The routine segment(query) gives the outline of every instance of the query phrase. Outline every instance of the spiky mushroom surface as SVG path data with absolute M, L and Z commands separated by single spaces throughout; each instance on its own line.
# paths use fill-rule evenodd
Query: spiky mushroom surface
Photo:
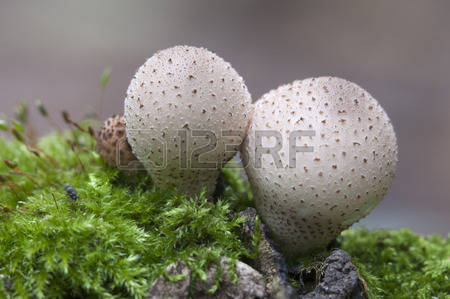
M 125 125 L 123 115 L 116 115 L 107 119 L 98 133 L 97 138 L 97 150 L 103 161 L 109 165 L 125 169 L 127 168 L 138 167 L 139 162 L 133 153 L 129 144 L 126 138 L 125 129 Z
M 246 170 L 254 192 L 257 210 L 270 230 L 280 250 L 288 255 L 295 255 L 317 247 L 324 247 L 343 230 L 367 215 L 381 200 L 389 189 L 395 174 L 398 148 L 395 133 L 387 114 L 375 99 L 366 91 L 357 85 L 343 79 L 331 77 L 321 77 L 308 79 L 281 86 L 264 95 L 256 104 L 255 112 L 244 149 L 244 160 L 249 164 Z M 262 155 L 260 168 L 256 164 L 255 132 L 261 130 L 273 130 L 281 134 L 278 155 L 275 159 L 270 155 Z M 274 137 L 262 137 L 262 147 L 272 147 L 277 145 Z M 295 136 L 291 133 L 298 130 L 310 131 L 307 135 L 315 136 Z M 311 151 L 298 151 L 301 146 L 308 146 Z
M 206 49 L 187 46 L 177 46 L 156 53 L 141 66 L 129 86 L 125 103 L 125 119 L 127 136 L 134 153 L 151 174 L 156 186 L 163 188 L 174 186 L 182 193 L 193 195 L 199 193 L 204 186 L 208 195 L 213 193 L 221 167 L 234 156 L 247 131 L 252 112 L 251 97 L 243 80 L 230 64 Z

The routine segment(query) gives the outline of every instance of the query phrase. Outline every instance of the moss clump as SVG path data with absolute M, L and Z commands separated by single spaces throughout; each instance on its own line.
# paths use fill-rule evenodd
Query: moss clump
M 205 270 L 211 262 L 218 261 L 223 255 L 235 259 L 251 255 L 240 240 L 240 225 L 243 220 L 233 214 L 229 203 L 239 207 L 240 194 L 227 189 L 227 197 L 211 203 L 202 194 L 194 198 L 187 198 L 172 190 L 160 192 L 154 190 L 148 177 L 141 175 L 139 179 L 127 177 L 103 163 L 93 149 L 93 141 L 88 134 L 78 132 L 74 135 L 78 144 L 73 151 L 67 140 L 73 136 L 52 135 L 41 140 L 39 148 L 49 156 L 35 155 L 21 142 L 0 140 L 0 157 L 18 163 L 18 169 L 12 170 L 5 165 L 0 166 L 0 172 L 7 180 L 21 186 L 23 191 L 16 189 L 17 196 L 5 185 L 1 186 L 0 201 L 3 207 L 0 214 L 0 297 L 45 298 L 73 297 L 77 298 L 144 297 L 153 279 L 164 273 L 166 266 L 175 261 L 182 260 L 193 270 L 194 277 L 205 278 Z M 66 194 L 63 187 L 67 183 L 77 191 L 78 200 L 74 201 Z M 10 174 L 18 170 L 32 174 L 35 184 L 25 176 Z
M 0 268 L 0 298 L 143 298 L 153 280 L 165 272 L 166 266 L 178 260 L 184 261 L 192 270 L 194 279 L 204 279 L 208 265 L 224 256 L 237 260 L 256 256 L 240 239 L 242 219 L 237 216 L 239 211 L 252 205 L 252 195 L 247 181 L 241 179 L 239 169 L 230 167 L 223 170 L 223 177 L 227 184 L 220 199 L 213 202 L 207 200 L 202 194 L 193 198 L 182 196 L 174 190 L 156 191 L 145 174 L 129 177 L 104 164 L 94 149 L 94 140 L 86 133 L 76 130 L 65 135 L 55 134 L 43 138 L 37 146 L 30 147 L 19 141 L 0 139 L 0 158 L 17 164 L 16 168 L 1 162 L 0 169 Z M 349 252 L 367 283 L 373 297 L 412 298 L 436 296 L 444 299 L 449 289 L 449 240 L 434 236 L 427 239 L 405 230 L 397 232 L 356 230 L 344 232 L 340 241 L 344 250 Z M 77 191 L 78 200 L 74 201 L 63 190 L 66 183 Z M 256 248 L 259 236 L 255 236 L 252 248 Z M 215 290 L 220 284 L 218 276 Z
M 450 298 L 450 240 L 437 235 L 426 237 L 416 234 L 406 229 L 397 231 L 381 230 L 368 231 L 364 229 L 349 230 L 342 233 L 340 240 L 343 249 L 349 253 L 353 261 L 369 286 L 369 291 L 373 298 Z

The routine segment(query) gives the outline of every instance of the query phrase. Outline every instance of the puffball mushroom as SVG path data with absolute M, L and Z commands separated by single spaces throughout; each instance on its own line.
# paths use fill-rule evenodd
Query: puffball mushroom
M 230 64 L 206 49 L 187 46 L 177 46 L 156 53 L 140 67 L 129 85 L 125 102 L 125 119 L 127 136 L 134 153 L 151 175 L 158 188 L 176 187 L 180 192 L 189 195 L 195 195 L 205 187 L 207 196 L 213 193 L 222 166 L 234 156 L 243 140 L 249 125 L 252 110 L 251 97 L 243 80 Z
M 255 111 L 243 149 L 244 162 L 249 165 L 246 170 L 254 192 L 255 204 L 260 216 L 269 228 L 279 250 L 290 256 L 296 255 L 317 247 L 325 247 L 345 229 L 368 214 L 382 199 L 390 187 L 396 170 L 398 148 L 395 133 L 388 116 L 376 100 L 366 91 L 354 83 L 336 77 L 322 77 L 308 79 L 281 86 L 264 95 L 255 105 Z M 272 136 L 279 132 L 279 138 L 260 135 L 264 130 Z M 269 147 L 274 147 L 273 153 L 280 148 L 275 155 L 266 155 Z M 259 166 L 258 155 L 262 155 Z
M 131 148 L 126 138 L 124 120 L 122 115 L 115 115 L 108 118 L 104 123 L 97 136 L 97 151 L 104 161 L 106 163 L 111 166 L 118 167 L 122 167 L 139 168 L 140 164 L 132 152 Z

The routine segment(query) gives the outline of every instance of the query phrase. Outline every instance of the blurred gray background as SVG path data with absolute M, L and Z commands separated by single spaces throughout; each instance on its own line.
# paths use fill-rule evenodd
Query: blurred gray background
M 184 44 L 207 47 L 232 64 L 245 79 L 254 99 L 282 83 L 314 76 L 327 75 L 338 76 L 356 82 L 377 98 L 391 117 L 398 136 L 400 148 L 400 160 L 397 177 L 391 190 L 381 204 L 360 224 L 368 227 L 394 228 L 409 227 L 418 232 L 447 234 L 450 230 L 450 20 L 450 1 L 385 0 L 381 1 L 287 1 L 261 0 L 219 1 L 205 0 L 111 1 L 0 1 L 0 112 L 12 117 L 15 105 L 21 99 L 42 99 L 54 116 L 59 119 L 60 111 L 66 108 L 77 119 L 96 108 L 100 93 L 99 78 L 105 67 L 112 67 L 111 79 L 106 90 L 104 116 L 123 112 L 123 100 L 127 86 L 136 69 L 157 50 L 180 44 Z M 41 134 L 50 131 L 47 125 L 35 112 L 32 118 Z

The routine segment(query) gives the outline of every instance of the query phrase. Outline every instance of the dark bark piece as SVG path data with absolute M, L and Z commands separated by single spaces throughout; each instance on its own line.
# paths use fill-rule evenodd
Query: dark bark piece
M 225 182 L 222 174 L 221 173 L 217 181 L 216 188 L 212 196 L 213 200 L 213 202 L 217 202 L 217 201 L 223 194 L 228 184 Z
M 344 250 L 335 250 L 324 262 L 322 268 L 322 273 L 323 273 L 321 281 L 313 291 L 302 297 L 302 298 L 309 299 L 315 298 L 320 299 L 336 299 L 345 298 L 360 299 L 367 298 L 362 288 L 356 268 L 352 262 L 349 255 Z
M 298 281 L 300 287 L 295 287 L 290 284 L 289 278 L 296 278 L 290 276 L 287 270 L 284 257 L 275 248 L 263 223 L 260 221 L 259 226 L 261 238 L 258 248 L 259 255 L 252 263 L 253 267 L 264 275 L 266 279 L 266 291 L 269 298 L 285 299 L 298 298 L 324 298 L 331 299 L 346 298 L 357 299 L 368 298 L 364 293 L 364 288 L 360 282 L 356 268 L 351 262 L 350 257 L 344 250 L 336 250 L 323 262 L 321 269 L 320 280 L 316 287 L 316 277 L 310 281 L 306 281 L 304 276 L 302 281 Z M 256 231 L 255 220 L 257 213 L 254 208 L 249 208 L 239 214 L 247 219 L 243 225 L 243 238 L 248 240 L 249 245 L 252 237 Z M 339 246 L 337 242 L 329 245 L 333 247 Z M 313 291 L 308 292 L 312 287 Z
M 297 298 L 300 293 L 299 289 L 291 286 L 288 281 L 288 277 L 286 265 L 283 255 L 278 252 L 269 238 L 268 233 L 263 223 L 259 220 L 259 226 L 261 237 L 258 247 L 258 255 L 253 262 L 252 266 L 263 274 L 266 279 L 266 291 L 268 295 L 268 298 Z M 256 210 L 252 208 L 248 208 L 239 214 L 247 219 L 246 220 L 243 225 L 243 238 L 249 241 L 249 243 L 256 231 L 255 220 L 257 214 Z
M 312 281 L 306 281 L 307 278 L 303 277 L 302 281 L 298 281 L 299 287 L 294 287 L 290 282 L 290 278 L 299 279 L 289 275 L 284 257 L 275 248 L 263 223 L 259 221 L 259 227 L 255 227 L 256 209 L 249 208 L 239 214 L 247 219 L 243 224 L 243 233 L 242 238 L 251 246 L 251 241 L 257 229 L 261 230 L 261 238 L 257 249 L 259 254 L 254 260 L 248 261 L 252 267 L 240 261 L 236 261 L 235 268 L 238 279 L 237 283 L 233 283 L 228 271 L 230 260 L 224 257 L 221 262 L 222 274 L 222 281 L 218 290 L 212 295 L 207 292 L 214 286 L 218 267 L 214 265 L 206 272 L 207 276 L 206 281 L 196 280 L 191 287 L 191 270 L 180 261 L 168 267 L 168 274 L 173 275 L 186 274 L 182 280 L 175 282 L 171 282 L 164 276 L 157 279 L 150 289 L 147 299 L 167 298 L 178 299 L 191 297 L 203 299 L 216 298 L 224 299 L 231 298 L 243 298 L 288 299 L 298 298 L 310 299 L 314 298 L 323 299 L 367 299 L 366 295 L 355 266 L 351 262 L 350 256 L 344 250 L 334 250 L 316 271 L 320 271 Z M 308 293 L 308 282 L 313 290 Z

